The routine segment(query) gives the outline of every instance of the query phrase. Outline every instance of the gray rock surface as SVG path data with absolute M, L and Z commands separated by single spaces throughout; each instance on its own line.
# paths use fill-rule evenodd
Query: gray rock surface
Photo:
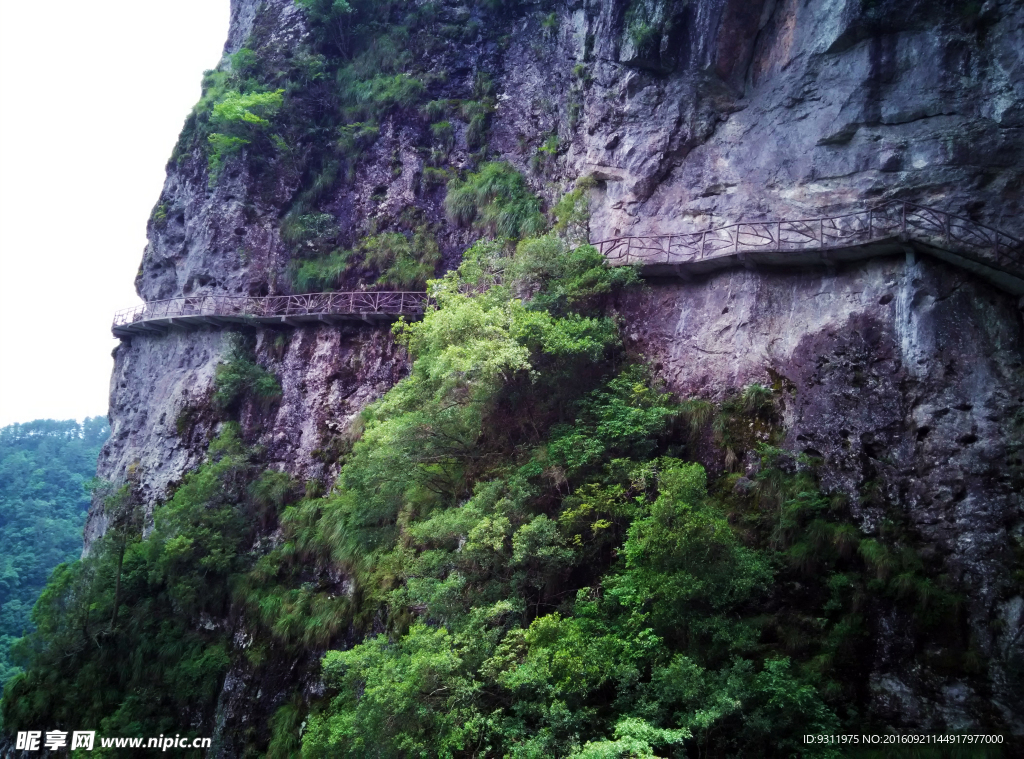
M 280 330 L 261 330 L 257 337 L 257 354 L 280 381 L 283 395 L 271 413 L 249 406 L 241 419 L 252 440 L 266 446 L 268 463 L 304 481 L 312 478 L 328 483 L 336 472 L 337 451 L 332 456 L 329 449 L 343 440 L 350 423 L 366 404 L 377 398 L 402 377 L 406 368 L 403 351 L 397 349 L 386 328 L 355 324 L 347 327 L 322 326 Z M 115 371 L 111 385 L 110 418 L 114 420 L 110 442 L 103 448 L 98 465 L 99 477 L 120 482 L 130 475 L 150 515 L 154 505 L 169 496 L 184 475 L 201 463 L 208 442 L 218 429 L 210 407 L 216 368 L 229 348 L 229 332 L 206 330 L 197 332 L 176 331 L 161 337 L 137 337 L 123 343 L 116 351 Z M 106 530 L 107 520 L 101 508 L 91 510 L 85 531 L 86 547 Z
M 577 173 L 594 172 L 608 181 L 595 206 L 595 238 L 641 233 L 699 230 L 729 221 L 813 217 L 820 213 L 859 208 L 894 196 L 966 215 L 1021 236 L 1021 139 L 1024 74 L 1021 47 L 1024 37 L 1024 9 L 1019 2 L 989 2 L 972 10 L 963 4 L 832 1 L 801 3 L 794 0 L 749 3 L 741 13 L 719 0 L 699 0 L 687 6 L 683 23 L 702 43 L 691 47 L 690 64 L 668 77 L 616 62 L 609 10 L 596 17 L 589 30 L 600 39 L 581 127 L 567 158 Z
M 1019 675 L 1008 676 L 1024 661 L 1024 633 L 1019 589 L 1012 577 L 1018 560 L 1013 551 L 1024 530 L 1024 469 L 1008 447 L 1024 436 L 1024 327 L 1014 299 L 931 259 L 876 259 L 829 274 L 825 270 L 790 272 L 733 270 L 690 282 L 656 280 L 621 304 L 629 337 L 679 395 L 721 399 L 754 382 L 784 388 L 785 447 L 823 460 L 823 489 L 850 495 L 853 514 L 866 534 L 877 535 L 885 518 L 902 519 L 938 565 L 962 587 L 975 644 L 990 663 L 991 694 L 982 694 L 914 665 L 909 672 L 907 620 L 897 617 L 877 620 L 877 639 L 904 642 L 880 647 L 871 677 L 878 711 L 898 724 L 973 727 L 994 705 L 1021 727 Z M 879 497 L 865 503 L 856 498 L 874 486 Z M 720 471 L 724 463 L 713 458 L 705 463 Z

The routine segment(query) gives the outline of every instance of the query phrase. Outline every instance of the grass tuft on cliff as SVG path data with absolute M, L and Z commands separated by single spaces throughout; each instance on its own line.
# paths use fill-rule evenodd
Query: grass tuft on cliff
M 458 224 L 467 225 L 472 223 L 478 228 L 500 237 L 515 239 L 538 234 L 545 226 L 538 199 L 530 190 L 523 177 L 508 164 L 503 162 L 490 162 L 482 165 L 479 171 L 470 174 L 464 179 L 455 178 L 449 181 L 445 207 L 450 219 Z

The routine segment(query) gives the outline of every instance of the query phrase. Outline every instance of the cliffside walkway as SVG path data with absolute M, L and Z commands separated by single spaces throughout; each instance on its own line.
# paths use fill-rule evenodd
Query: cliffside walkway
M 312 322 L 336 323 L 348 320 L 390 320 L 402 316 L 413 318 L 422 316 L 427 300 L 427 292 L 336 292 L 298 295 L 255 296 L 205 295 L 154 301 L 115 313 L 112 331 L 117 338 L 141 334 L 162 334 L 174 327 L 188 328 L 209 325 L 220 327 L 236 324 L 282 324 L 294 326 Z
M 685 234 L 620 237 L 594 243 L 611 265 L 636 265 L 644 276 L 679 276 L 683 278 L 739 264 L 751 267 L 766 265 L 798 266 L 825 265 L 917 250 L 978 274 L 1003 289 L 1017 295 L 1024 295 L 1024 242 L 1003 232 L 939 210 L 903 201 L 890 201 L 864 211 L 810 219 L 738 223 L 706 231 Z
M 644 276 L 692 276 L 736 265 L 751 267 L 774 265 L 788 266 L 829 265 L 895 253 L 920 251 L 975 273 L 1014 295 L 1024 295 L 1024 242 L 1005 233 L 956 215 L 904 201 L 891 201 L 864 211 L 811 219 L 739 223 L 696 233 L 611 238 L 595 244 L 611 266 L 635 265 Z M 233 324 L 282 324 L 294 326 L 312 322 L 336 323 L 347 320 L 390 320 L 401 316 L 416 318 L 422 315 L 429 299 L 426 292 L 338 292 L 257 297 L 221 295 L 192 296 L 151 302 L 115 313 L 112 331 L 118 337 L 146 334 L 162 334 L 173 327 L 226 326 Z

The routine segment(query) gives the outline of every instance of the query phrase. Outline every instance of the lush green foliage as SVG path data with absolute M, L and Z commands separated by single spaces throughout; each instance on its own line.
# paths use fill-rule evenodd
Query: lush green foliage
M 294 288 L 299 292 L 325 292 L 337 289 L 341 283 L 343 277 L 350 269 L 352 265 L 352 251 L 334 251 L 326 257 L 308 260 L 299 260 L 294 263 L 292 278 Z
M 53 567 L 80 554 L 82 529 L 90 500 L 88 486 L 94 478 L 98 451 L 110 432 L 105 419 L 96 416 L 83 422 L 42 420 L 0 428 L 0 687 L 17 672 L 8 655 L 11 643 L 31 628 L 30 612 Z
M 499 243 L 480 243 L 468 252 L 460 270 L 434 285 L 439 309 L 398 332 L 415 359 L 412 375 L 364 414 L 365 430 L 347 459 L 334 494 L 304 503 L 285 520 L 289 540 L 274 569 L 280 583 L 296 556 L 344 568 L 354 586 L 346 611 L 357 626 L 386 618 L 388 632 L 324 657 L 324 674 L 335 695 L 313 710 L 303 741 L 304 756 L 365 755 L 645 756 L 707 752 L 723 755 L 836 755 L 834 748 L 804 746 L 803 732 L 835 732 L 852 712 L 864 646 L 863 598 L 916 599 L 921 632 L 933 629 L 934 613 L 955 615 L 955 599 L 898 532 L 881 541 L 865 538 L 849 523 L 842 499 L 825 500 L 814 483 L 811 463 L 755 441 L 756 435 L 776 428 L 775 392 L 752 384 L 715 414 L 709 404 L 673 402 L 640 366 L 622 360 L 613 323 L 599 316 L 601 296 L 619 285 L 583 245 L 571 248 L 555 236 L 523 240 L 510 260 Z M 684 456 L 693 427 L 716 430 L 734 451 L 760 450 L 761 464 L 744 488 L 730 474 L 709 491 L 704 469 Z
M 217 367 L 215 378 L 213 400 L 216 406 L 224 411 L 236 411 L 240 402 L 247 398 L 265 406 L 280 398 L 281 394 L 281 387 L 276 377 L 256 363 L 249 339 L 236 332 L 226 361 Z
M 936 625 L 961 614 L 952 586 L 919 554 L 895 514 L 873 538 L 852 527 L 844 499 L 823 497 L 814 481 L 814 462 L 771 446 L 779 431 L 777 389 L 754 384 L 716 408 L 705 402 L 677 402 L 623 348 L 607 306 L 616 290 L 632 282 L 627 271 L 606 268 L 592 249 L 552 233 L 518 242 L 483 240 L 468 250 L 459 269 L 430 284 L 436 304 L 420 322 L 396 325 L 396 335 L 414 360 L 409 375 L 363 413 L 357 441 L 341 448 L 341 475 L 326 496 L 315 489 L 280 513 L 296 490 L 286 476 L 261 470 L 230 424 L 205 463 L 157 512 L 152 536 L 140 540 L 130 486 L 111 498 L 114 527 L 92 558 L 60 570 L 35 611 L 38 632 L 17 645 L 28 669 L 12 682 L 3 707 L 10 725 L 89 717 L 124 734 L 160 730 L 186 707 L 209 716 L 219 678 L 228 664 L 228 619 L 244 620 L 248 666 L 334 647 L 321 661 L 326 695 L 308 702 L 297 692 L 271 719 L 270 755 L 590 757 L 837 755 L 833 747 L 802 745 L 803 733 L 833 733 L 857 718 L 864 683 L 860 663 L 872 648 L 864 619 L 868 601 L 910 609 L 920 633 L 966 663 L 977 657 L 955 624 Z M 710 483 L 689 449 L 701 436 L 715 438 L 733 457 L 760 458 L 745 477 L 729 473 Z M 222 386 L 255 401 L 261 371 L 241 347 L 227 365 Z M 276 547 L 251 549 L 254 534 L 279 527 Z M 102 694 L 80 707 L 87 686 Z M 561 217 L 579 210 L 575 199 L 561 208 Z
M 286 146 L 279 134 L 272 133 L 272 121 L 282 107 L 284 90 L 267 91 L 251 82 L 241 82 L 237 75 L 233 76 L 221 71 L 207 71 L 203 81 L 204 94 L 187 121 L 183 135 L 199 135 L 205 139 L 204 151 L 207 157 L 210 184 L 215 184 L 228 158 L 238 154 L 248 146 L 254 146 L 255 152 L 268 155 L 285 150 Z M 252 52 L 244 49 L 236 54 L 236 58 Z
M 366 265 L 381 272 L 376 284 L 397 289 L 411 289 L 423 287 L 427 279 L 432 277 L 440 260 L 440 253 L 435 237 L 426 226 L 420 226 L 409 236 L 396 231 L 366 238 L 360 242 L 359 250 Z
M 275 115 L 282 105 L 282 89 L 273 92 L 244 94 L 236 91 L 229 91 L 214 104 L 210 122 L 215 131 L 207 137 L 210 144 L 209 165 L 211 182 L 215 182 L 227 157 L 236 153 L 266 133 L 270 125 L 269 119 Z
M 374 284 L 382 287 L 401 290 L 421 289 L 434 274 L 441 257 L 436 238 L 428 225 L 420 224 L 409 231 L 387 232 L 362 238 L 354 251 L 335 250 L 325 257 L 310 259 L 298 259 L 293 262 L 292 279 L 294 288 L 300 292 L 330 291 L 340 287 L 346 274 L 357 266 L 369 271 L 380 272 Z
M 320 161 L 343 169 L 350 176 L 360 152 L 376 138 L 377 122 L 403 109 L 415 108 L 425 95 L 424 80 L 407 71 L 414 56 L 409 44 L 409 31 L 430 22 L 430 9 L 417 10 L 412 4 L 385 3 L 379 0 L 304 0 L 300 4 L 309 20 L 313 35 L 313 47 L 303 46 L 298 56 L 279 57 L 279 50 L 244 47 L 231 56 L 230 64 L 205 73 L 202 96 L 186 124 L 175 155 L 180 159 L 187 157 L 186 148 L 197 144 L 207 155 L 211 183 L 215 183 L 228 158 L 249 147 L 247 159 L 258 175 L 261 168 L 277 160 L 275 171 L 286 170 L 291 162 Z M 391 16 L 397 5 L 409 5 L 400 16 L 403 23 L 392 23 Z M 258 45 L 261 39 L 255 33 L 249 44 Z
M 763 615 L 780 573 L 790 572 L 786 546 L 770 538 L 775 524 L 733 523 L 736 513 L 756 515 L 777 502 L 798 521 L 821 501 L 807 472 L 788 474 L 774 465 L 781 454 L 766 449 L 764 466 L 749 497 L 708 491 L 703 468 L 685 460 L 686 418 L 711 423 L 696 407 L 678 405 L 654 384 L 646 370 L 623 359 L 614 323 L 601 315 L 604 297 L 625 282 L 626 274 L 604 268 L 590 250 L 552 236 L 523 240 L 509 259 L 501 243 L 483 242 L 468 251 L 460 270 L 433 284 L 438 307 L 417 324 L 399 326 L 397 333 L 415 359 L 411 375 L 365 412 L 363 434 L 347 457 L 336 490 L 325 498 L 304 501 L 285 516 L 285 545 L 268 555 L 249 582 L 247 601 L 269 633 L 287 644 L 308 644 L 384 617 L 389 632 L 324 658 L 324 676 L 336 695 L 313 711 L 302 741 L 306 756 L 508 755 L 513 756 L 651 756 L 696 745 L 729 753 L 757 751 L 766 741 L 786 752 L 805 750 L 799 742 L 803 729 L 836 730 L 840 720 L 822 696 L 831 665 L 783 642 L 788 620 Z M 352 585 L 344 600 L 331 602 L 329 587 L 289 590 L 310 561 L 343 569 Z M 737 412 L 772 416 L 771 391 L 755 386 L 736 401 Z M 830 607 L 838 640 L 849 607 L 841 601 Z
M 637 282 L 636 271 L 628 266 L 606 270 L 603 258 L 596 248 L 584 243 L 571 248 L 560 236 L 551 234 L 538 238 L 530 238 L 520 242 L 507 272 L 512 278 L 520 295 L 531 295 L 530 305 L 533 310 L 544 310 L 559 314 L 594 308 L 614 290 Z
M 287 478 L 253 467 L 251 452 L 240 441 L 237 425 L 229 424 L 210 447 L 209 461 L 186 479 L 168 502 L 155 510 L 152 533 L 144 540 L 130 484 L 108 500 L 107 509 L 115 525 L 85 559 L 58 566 L 31 615 L 38 630 L 14 645 L 15 656 L 27 669 L 8 683 L 3 700 L 3 720 L 8 729 L 94 725 L 105 733 L 128 736 L 181 732 L 183 714 L 209 715 L 229 660 L 227 650 L 229 634 L 222 621 L 229 605 L 231 577 L 249 565 L 246 550 L 256 529 L 267 525 L 290 492 Z

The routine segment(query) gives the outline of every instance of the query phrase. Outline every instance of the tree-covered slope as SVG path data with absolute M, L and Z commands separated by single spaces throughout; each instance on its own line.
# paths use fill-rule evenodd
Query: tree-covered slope
M 17 672 L 10 658 L 10 644 L 29 627 L 29 614 L 51 571 L 59 564 L 77 558 L 81 550 L 82 528 L 90 501 L 87 485 L 94 476 L 99 449 L 110 432 L 105 418 L 91 417 L 80 423 L 73 421 L 41 420 L 0 428 L 0 685 Z
M 848 499 L 820 492 L 814 459 L 781 450 L 783 390 L 754 384 L 721 404 L 673 398 L 623 342 L 614 309 L 615 292 L 638 286 L 630 269 L 606 269 L 598 252 L 572 235 L 586 221 L 583 194 L 576 190 L 557 205 L 554 232 L 513 242 L 482 240 L 468 250 L 459 269 L 430 284 L 437 303 L 421 321 L 394 329 L 412 359 L 411 374 L 363 413 L 357 435 L 338 443 L 341 475 L 328 492 L 275 470 L 241 421 L 272 413 L 281 396 L 272 361 L 262 364 L 245 332 L 218 371 L 210 409 L 222 422 L 205 460 L 156 511 L 148 533 L 132 480 L 107 500 L 111 526 L 90 555 L 55 574 L 34 613 L 38 629 L 21 644 L 29 665 L 6 689 L 2 716 L 9 729 L 89 723 L 109 735 L 146 735 L 180 730 L 202 735 L 227 719 L 220 694 L 227 671 L 240 668 L 279 693 L 256 707 L 273 716 L 265 723 L 243 720 L 221 734 L 253 756 L 468 757 L 838 756 L 833 746 L 803 746 L 802 735 L 866 729 L 864 660 L 874 650 L 866 616 L 900 609 L 910 616 L 920 647 L 909 656 L 942 655 L 967 677 L 978 655 L 965 633 L 957 585 L 923 552 L 894 512 L 879 538 L 867 538 L 852 524 Z M 746 464 L 744 473 L 708 472 L 698 459 L 709 445 Z M 491 165 L 453 191 L 509 169 Z M 515 198 L 500 192 L 488 201 L 500 206 Z

